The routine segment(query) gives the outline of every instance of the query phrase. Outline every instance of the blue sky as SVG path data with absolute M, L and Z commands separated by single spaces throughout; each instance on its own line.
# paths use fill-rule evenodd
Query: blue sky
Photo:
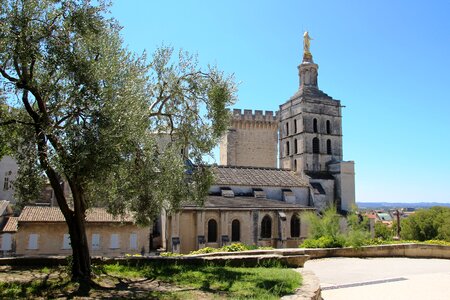
M 319 64 L 319 88 L 343 104 L 344 160 L 355 160 L 357 201 L 438 202 L 450 202 L 450 133 L 450 17 L 450 1 L 344 1 L 234 1 L 195 1 L 191 0 L 177 1 L 115 0 L 111 12 L 124 28 L 122 32 L 125 42 L 131 50 L 138 52 L 145 50 L 150 54 L 162 43 L 197 54 L 202 64 L 216 64 L 227 73 L 233 73 L 240 84 L 236 108 L 275 110 L 298 90 L 297 66 L 301 60 L 303 31 L 308 30 L 312 38 L 311 49 L 315 62 Z

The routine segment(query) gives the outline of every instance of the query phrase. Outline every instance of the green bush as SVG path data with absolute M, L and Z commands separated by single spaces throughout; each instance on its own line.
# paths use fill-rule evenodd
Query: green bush
M 406 239 L 422 241 L 429 240 L 444 240 L 450 242 L 450 207 L 442 207 L 436 206 L 429 209 L 422 209 L 417 211 L 405 219 L 401 221 L 401 234 L 402 238 Z
M 393 223 L 392 227 L 390 227 L 387 225 L 380 222 L 376 222 L 375 225 L 375 238 L 378 238 L 384 240 L 392 240 L 395 234 L 394 225 L 397 226 L 394 224 Z
M 354 229 L 350 228 L 345 239 L 345 246 L 359 248 L 365 245 L 366 245 L 367 240 L 371 239 L 370 238 L 370 234 L 367 230 L 359 229 Z
M 333 238 L 329 236 L 323 236 L 316 239 L 312 238 L 306 239 L 300 246 L 300 247 L 305 248 L 340 248 L 344 246 L 345 244 L 345 240 L 343 236 L 338 236 L 335 238 Z
M 259 247 L 251 245 L 246 245 L 242 243 L 232 243 L 232 244 L 224 246 L 220 248 L 215 248 L 207 247 L 194 251 L 192 251 L 188 254 L 191 255 L 204 254 L 218 252 L 234 252 L 252 250 L 270 250 L 274 248 L 270 247 Z
M 250 250 L 249 247 L 244 244 L 240 243 L 232 243 L 234 244 L 223 246 L 224 247 L 220 248 L 220 251 L 228 252 L 232 252 L 245 251 Z
M 192 251 L 188 254 L 190 255 L 205 254 L 209 253 L 218 252 L 220 251 L 220 248 L 204 247 L 204 248 L 194 251 Z

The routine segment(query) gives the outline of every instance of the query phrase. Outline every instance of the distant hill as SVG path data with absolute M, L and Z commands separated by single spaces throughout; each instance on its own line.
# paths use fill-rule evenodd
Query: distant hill
M 434 206 L 443 206 L 450 207 L 450 203 L 425 202 L 413 203 L 406 203 L 384 202 L 356 202 L 357 206 L 361 209 L 373 209 L 380 208 L 384 209 L 395 208 L 428 208 Z

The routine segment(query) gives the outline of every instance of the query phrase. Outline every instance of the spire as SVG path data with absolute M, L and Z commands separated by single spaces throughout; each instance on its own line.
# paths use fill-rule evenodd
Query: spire
M 300 79 L 299 88 L 301 89 L 305 87 L 312 87 L 317 88 L 318 86 L 317 82 L 318 72 L 318 65 L 314 63 L 312 55 L 310 51 L 310 40 L 312 40 L 307 31 L 303 34 L 303 56 L 302 63 L 298 66 L 299 74 L 299 81 Z

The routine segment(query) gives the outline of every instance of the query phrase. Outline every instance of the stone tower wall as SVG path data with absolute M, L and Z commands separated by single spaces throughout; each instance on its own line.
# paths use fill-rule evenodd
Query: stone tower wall
M 246 110 L 242 113 L 240 109 L 233 109 L 231 125 L 228 131 L 221 140 L 220 147 L 220 165 L 241 166 L 264 167 L 277 168 L 277 153 L 278 131 L 278 124 L 277 115 L 270 111 L 266 111 L 256 110 L 253 114 L 252 110 Z

